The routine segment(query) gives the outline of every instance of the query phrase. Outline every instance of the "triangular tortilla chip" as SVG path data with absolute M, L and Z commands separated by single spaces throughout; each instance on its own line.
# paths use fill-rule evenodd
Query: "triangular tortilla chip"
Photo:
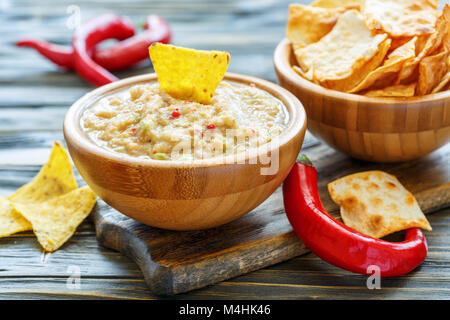
M 387 39 L 381 43 L 378 50 L 372 58 L 361 65 L 356 64 L 354 68 L 355 68 L 352 74 L 345 78 L 330 79 L 326 79 L 322 81 L 322 86 L 332 89 L 342 91 L 347 91 L 353 88 L 365 78 L 372 71 L 380 65 L 384 59 L 390 47 L 391 39 Z
M 363 4 L 362 12 L 369 28 L 377 32 L 385 32 L 394 37 L 416 36 L 417 35 L 434 33 L 436 18 L 436 12 L 439 0 L 365 0 Z
M 69 157 L 63 146 L 59 142 L 55 142 L 52 149 L 48 162 L 43 166 L 37 176 L 30 182 L 20 188 L 14 193 L 7 198 L 13 203 L 36 203 L 46 201 L 54 197 L 64 194 L 77 188 L 77 183 L 76 183 Z
M 24 231 L 31 230 L 32 228 L 31 224 L 15 209 L 11 205 L 9 201 L 2 197 L 0 197 L 0 237 L 6 237 L 16 233 Z
M 175 98 L 195 101 L 204 104 L 209 104 L 214 94 L 215 90 L 223 78 L 229 64 L 230 56 L 227 52 L 197 50 L 156 43 L 149 47 L 149 53 L 156 73 L 158 77 L 160 88 Z
M 360 10 L 363 0 L 315 0 L 309 5 L 313 7 L 330 8 L 336 8 L 343 7 L 351 9 L 355 9 Z
M 2 199 L 0 206 L 0 223 L 3 227 L 0 227 L 0 237 L 8 236 L 17 232 L 32 230 L 31 224 L 16 210 L 11 207 L 16 203 L 25 203 L 36 204 L 50 199 L 76 189 L 77 185 L 73 174 L 72 167 L 67 154 L 65 150 L 59 142 L 55 142 L 52 149 L 48 162 L 43 166 L 37 176 L 30 182 L 20 188 L 6 199 Z
M 415 74 L 417 74 L 417 68 L 419 64 L 423 59 L 431 54 L 440 47 L 443 42 L 445 46 L 448 46 L 449 39 L 450 15 L 450 7 L 447 3 L 444 7 L 443 11 L 436 23 L 435 32 L 427 37 L 421 37 L 420 42 L 424 43 L 421 45 L 417 44 L 417 48 L 419 49 L 419 52 L 416 52 L 416 58 L 412 60 L 407 62 L 403 65 L 401 70 L 396 81 L 396 84 L 405 83 L 415 80 Z
M 413 83 L 409 85 L 398 85 L 390 86 L 380 89 L 363 92 L 364 95 L 370 97 L 413 97 L 415 94 L 416 83 Z
M 33 230 L 43 248 L 47 251 L 52 252 L 56 250 L 68 240 L 73 234 L 78 226 L 90 213 L 96 202 L 96 194 L 88 187 L 83 187 L 60 196 L 38 204 L 31 204 L 15 203 L 14 207 L 32 224 Z
M 432 93 L 435 93 L 439 92 L 446 87 L 447 84 L 450 83 L 450 71 L 448 71 L 444 77 L 443 77 L 441 81 L 432 91 Z
M 312 82 L 315 82 L 314 77 L 314 68 L 312 67 L 309 69 L 307 73 L 303 72 L 303 70 L 297 66 L 294 65 L 292 68 L 293 68 L 293 70 L 303 77 L 305 79 Z
M 318 41 L 332 30 L 338 19 L 341 14 L 347 10 L 344 8 L 334 8 L 330 9 L 318 7 L 314 7 L 297 4 L 292 4 L 289 6 L 288 21 L 286 32 L 287 38 L 294 44 L 297 49 L 302 48 L 310 44 Z
M 297 59 L 301 68 L 306 74 L 310 68 L 314 67 L 314 79 L 318 80 L 320 84 L 327 88 L 341 91 L 347 91 L 353 88 L 359 83 L 373 70 L 381 64 L 390 46 L 390 41 L 385 34 L 372 35 L 371 31 L 366 26 L 360 14 L 355 10 L 348 10 L 340 16 L 336 25 L 330 32 L 319 41 L 296 51 Z
M 350 175 L 332 182 L 327 186 L 332 199 L 336 203 L 341 207 L 341 217 L 346 225 L 362 233 L 376 238 L 380 238 L 394 232 L 414 227 L 420 227 L 431 231 L 431 227 L 413 195 L 401 185 L 397 178 L 387 173 L 380 171 L 368 171 Z
M 438 54 L 431 56 L 426 57 L 420 62 L 419 67 L 419 74 L 418 85 L 416 90 L 416 94 L 420 96 L 428 94 L 432 92 L 435 87 L 439 85 L 439 84 L 447 72 L 447 60 L 449 56 L 449 51 L 445 51 Z
M 373 86 L 379 88 L 389 86 L 396 78 L 398 73 L 401 69 L 404 63 L 411 60 L 415 58 L 415 44 L 417 40 L 417 37 L 414 37 L 413 39 L 391 52 L 381 67 L 379 67 L 373 71 L 359 84 L 356 87 L 349 91 L 351 93 L 358 92 L 364 90 Z

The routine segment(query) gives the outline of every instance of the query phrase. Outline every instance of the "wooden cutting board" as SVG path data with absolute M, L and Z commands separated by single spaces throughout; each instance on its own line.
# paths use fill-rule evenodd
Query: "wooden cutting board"
M 156 294 L 167 295 L 185 292 L 266 267 L 308 252 L 307 248 L 296 237 L 284 213 L 281 190 L 280 188 L 252 212 L 229 224 L 209 230 L 182 232 L 168 231 L 146 226 L 123 215 L 100 200 L 93 212 L 93 217 L 96 227 L 97 238 L 102 245 L 119 251 L 131 258 L 140 268 L 151 291 Z M 324 205 L 330 213 L 339 216 L 337 206 L 331 201 L 326 188 L 327 183 L 351 173 L 376 169 L 383 170 L 395 175 L 416 197 L 424 213 L 430 213 L 450 205 L 450 144 L 431 154 L 418 160 L 395 164 L 375 164 L 352 159 L 326 146 L 308 134 L 303 146 L 302 152 L 308 155 L 318 169 L 319 189 Z

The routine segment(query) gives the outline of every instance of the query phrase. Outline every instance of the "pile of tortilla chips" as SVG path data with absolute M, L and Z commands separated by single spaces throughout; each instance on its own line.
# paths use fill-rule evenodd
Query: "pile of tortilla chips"
M 362 233 L 376 238 L 380 238 L 394 232 L 414 227 L 419 227 L 428 230 L 432 230 L 431 226 L 421 210 L 414 196 L 398 181 L 396 177 L 381 171 L 368 171 L 349 175 L 332 182 L 328 186 L 329 193 L 334 202 L 340 206 L 340 210 L 341 216 L 345 224 Z
M 152 63 L 158 78 L 160 88 L 174 97 L 179 99 L 190 100 L 204 104 L 209 104 L 217 87 L 224 76 L 230 60 L 230 56 L 228 52 L 197 50 L 158 43 L 156 43 L 149 47 L 149 52 Z
M 287 37 L 291 42 L 298 64 L 292 68 L 304 78 L 329 89 L 375 97 L 404 97 L 421 96 L 442 91 L 448 90 L 450 85 L 450 7 L 447 3 L 442 11 L 438 10 L 439 0 L 317 0 L 308 5 L 291 4 L 289 8 L 289 19 L 287 27 Z
M 78 188 L 67 153 L 60 143 L 55 141 L 49 160 L 41 169 L 37 176 L 30 182 L 20 188 L 6 199 L 0 197 L 0 237 L 5 237 L 21 231 L 33 230 L 39 242 L 46 251 L 53 252 L 66 242 L 73 234 L 80 223 L 88 216 L 96 202 L 96 194 L 88 187 Z

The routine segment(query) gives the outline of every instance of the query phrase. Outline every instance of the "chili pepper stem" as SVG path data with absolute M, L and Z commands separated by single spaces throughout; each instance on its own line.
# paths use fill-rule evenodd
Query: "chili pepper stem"
M 304 164 L 308 166 L 313 166 L 313 164 L 311 160 L 304 154 L 300 154 L 297 158 L 297 161 Z

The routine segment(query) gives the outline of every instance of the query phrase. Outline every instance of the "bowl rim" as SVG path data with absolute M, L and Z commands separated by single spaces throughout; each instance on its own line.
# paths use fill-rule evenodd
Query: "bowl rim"
M 442 92 L 434 93 L 423 96 L 405 97 L 369 97 L 353 93 L 349 93 L 325 88 L 319 85 L 304 79 L 293 70 L 290 62 L 287 58 L 292 52 L 291 41 L 285 37 L 278 44 L 275 50 L 273 58 L 275 67 L 280 73 L 286 77 L 293 83 L 303 88 L 316 93 L 322 95 L 353 102 L 364 102 L 370 104 L 387 104 L 392 105 L 408 103 L 416 103 L 431 102 L 442 99 L 450 98 L 450 90 Z
M 251 159 L 258 159 L 262 155 L 279 149 L 296 137 L 299 132 L 306 129 L 306 113 L 300 100 L 287 90 L 278 85 L 266 80 L 251 76 L 228 72 L 224 75 L 224 80 L 248 85 L 254 83 L 257 88 L 264 90 L 282 102 L 286 109 L 289 116 L 288 122 L 283 132 L 274 141 L 278 142 L 272 145 L 270 142 L 254 148 L 241 152 L 223 157 L 216 157 L 197 160 L 160 160 L 139 158 L 109 150 L 97 144 L 89 138 L 85 131 L 81 127 L 81 117 L 85 109 L 90 106 L 96 101 L 105 96 L 140 83 L 145 83 L 157 81 L 156 73 L 152 73 L 129 77 L 97 88 L 87 93 L 73 103 L 65 115 L 63 126 L 63 130 L 66 141 L 69 140 L 79 149 L 83 149 L 97 156 L 105 158 L 125 165 L 155 167 L 182 168 L 209 167 L 231 164 L 242 164 L 242 160 L 246 163 L 259 163 L 257 162 L 250 162 Z M 246 154 L 245 158 L 240 158 L 238 163 L 236 157 L 240 154 Z M 271 148 L 265 148 L 269 144 Z

